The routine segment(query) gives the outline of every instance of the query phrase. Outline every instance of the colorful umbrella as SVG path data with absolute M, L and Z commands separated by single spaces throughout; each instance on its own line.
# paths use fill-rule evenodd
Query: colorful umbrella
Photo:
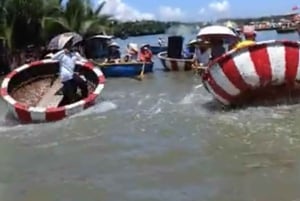
M 74 45 L 82 41 L 83 40 L 81 36 L 78 34 L 74 32 L 67 32 L 56 36 L 53 38 L 52 38 L 47 47 L 48 50 L 58 50 L 62 49 L 69 40 L 72 39 L 72 44 Z

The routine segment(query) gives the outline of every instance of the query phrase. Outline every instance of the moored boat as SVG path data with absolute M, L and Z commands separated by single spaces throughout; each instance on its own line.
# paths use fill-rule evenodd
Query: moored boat
M 171 58 L 167 56 L 167 52 L 162 52 L 158 54 L 158 58 L 159 58 L 165 70 L 170 71 L 188 71 L 192 70 L 193 59 L 175 58 Z
M 9 112 L 18 120 L 23 123 L 44 122 L 57 121 L 81 111 L 93 105 L 99 101 L 99 96 L 104 86 L 105 78 L 100 70 L 96 68 L 90 63 L 76 62 L 76 71 L 77 72 L 84 76 L 88 83 L 89 94 L 87 98 L 81 99 L 79 97 L 77 101 L 71 104 L 65 105 L 61 105 L 63 96 L 60 92 L 62 85 L 57 75 L 59 71 L 59 66 L 56 60 L 42 60 L 27 64 L 26 64 L 14 70 L 4 78 L 1 87 L 1 96 L 8 105 Z
M 245 105 L 258 104 L 268 105 L 286 103 L 288 100 L 294 103 L 299 101 L 300 93 L 300 67 L 299 63 L 300 59 L 300 43 L 292 41 L 262 41 L 248 47 L 230 51 L 213 62 L 202 76 L 202 78 L 205 88 L 220 102 L 225 105 Z
M 288 28 L 277 28 L 276 31 L 278 34 L 285 33 L 292 33 L 296 31 L 296 28 L 294 27 L 290 27 Z
M 161 52 L 167 51 L 168 46 L 167 48 L 167 46 L 150 46 L 150 51 L 151 49 L 152 53 L 156 55 L 157 54 Z
M 97 67 L 100 67 L 105 77 L 133 77 L 141 75 L 139 74 L 144 74 L 153 72 L 153 62 L 146 62 L 148 63 L 140 62 L 128 62 L 124 63 L 96 63 Z

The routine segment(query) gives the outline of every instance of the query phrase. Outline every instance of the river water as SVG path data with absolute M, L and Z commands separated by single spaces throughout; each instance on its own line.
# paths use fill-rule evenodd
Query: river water
M 141 82 L 131 79 L 108 79 L 102 97 L 102 102 L 94 107 L 68 119 L 56 123 L 25 125 L 8 125 L 4 117 L 7 110 L 5 103 L 0 103 L 1 118 L 0 137 L 0 201 L 6 201 L 200 201 L 293 201 L 300 200 L 300 161 L 299 157 L 300 151 L 300 105 L 268 107 L 252 107 L 238 110 L 224 111 L 201 86 L 201 81 L 191 72 L 178 73 L 162 71 L 160 62 L 156 59 L 155 72 L 145 76 L 145 80 Z M 259 40 L 276 38 L 296 40 L 297 36 L 293 34 L 278 37 L 275 32 L 259 33 Z M 156 43 L 157 36 L 130 38 L 126 41 L 119 41 L 123 45 L 129 42 L 145 42 Z M 187 39 L 193 38 L 188 35 Z

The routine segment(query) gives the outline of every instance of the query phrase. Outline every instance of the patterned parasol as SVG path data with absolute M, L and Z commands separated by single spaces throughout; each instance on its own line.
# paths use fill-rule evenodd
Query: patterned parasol
M 47 47 L 48 50 L 58 50 L 62 49 L 69 40 L 72 39 L 72 44 L 74 45 L 82 41 L 82 36 L 74 32 L 68 32 L 57 35 L 53 38 L 52 38 Z

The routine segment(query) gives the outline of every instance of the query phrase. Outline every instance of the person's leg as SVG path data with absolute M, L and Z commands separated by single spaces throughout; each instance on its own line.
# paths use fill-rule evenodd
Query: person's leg
M 86 98 L 88 95 L 88 87 L 87 82 L 82 79 L 78 74 L 74 74 L 73 78 L 77 86 L 80 88 L 81 92 L 82 98 Z
M 74 82 L 73 80 L 70 80 L 63 82 L 63 90 L 62 88 L 63 94 L 63 100 L 61 102 L 60 106 L 66 105 L 72 103 L 75 97 L 74 92 L 74 86 L 73 82 Z

